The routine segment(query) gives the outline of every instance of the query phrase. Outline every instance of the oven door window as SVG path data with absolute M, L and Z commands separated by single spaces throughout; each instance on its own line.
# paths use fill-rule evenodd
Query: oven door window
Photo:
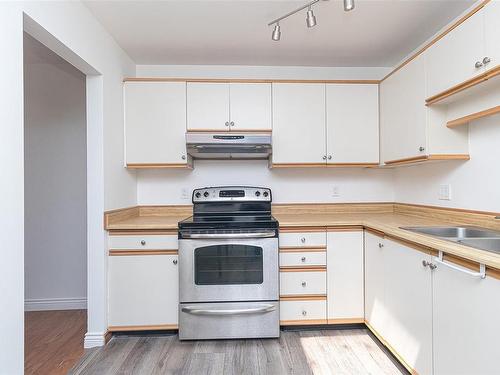
M 229 244 L 225 245 L 216 245 L 197 248 L 194 253 L 195 259 L 195 285 L 227 285 L 250 284 L 262 284 L 263 280 L 263 249 L 257 246 L 234 244 Z

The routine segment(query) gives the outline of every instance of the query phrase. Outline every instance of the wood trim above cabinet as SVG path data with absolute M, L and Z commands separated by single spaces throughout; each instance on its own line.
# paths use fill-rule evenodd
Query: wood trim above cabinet
M 430 106 L 443 100 L 464 90 L 477 85 L 498 75 L 500 75 L 500 65 L 499 65 L 483 73 L 463 82 L 448 89 L 442 92 L 430 97 L 426 99 L 426 106 Z
M 179 325 L 175 324 L 162 324 L 160 325 L 148 325 L 126 326 L 109 326 L 108 328 L 108 332 L 116 332 L 137 331 L 142 331 L 165 330 L 177 330 Z
M 365 323 L 365 322 L 364 318 L 337 318 L 335 319 L 328 319 L 328 324 L 361 324 Z
M 280 247 L 279 250 L 280 253 L 297 253 L 318 252 L 326 252 L 326 246 L 306 246 L 302 247 Z
M 327 167 L 327 166 L 326 162 L 322 162 L 318 163 L 271 163 L 270 166 L 272 168 L 323 168 Z
M 470 154 L 431 154 L 429 155 L 424 155 L 401 159 L 386 161 L 384 165 L 391 166 L 406 165 L 430 161 L 439 161 L 462 160 L 470 160 Z
M 204 83 L 277 83 L 303 83 L 307 84 L 311 83 L 326 84 L 379 84 L 381 80 L 312 80 L 290 79 L 245 79 L 229 78 L 225 79 L 203 78 L 180 78 L 158 77 L 128 77 L 123 79 L 123 82 L 169 82 Z
M 326 166 L 332 168 L 372 168 L 379 167 L 379 163 L 372 162 L 362 163 L 340 163 L 328 162 Z
M 487 4 L 492 0 L 484 0 L 466 14 L 451 25 L 439 34 L 428 43 L 421 48 L 404 61 L 383 78 L 380 82 L 382 82 L 391 76 L 413 60 L 424 52 L 433 45 L 463 23 L 472 16 L 479 11 Z
M 500 106 L 496 106 L 482 111 L 476 112 L 474 113 L 463 117 L 448 121 L 446 125 L 448 128 L 452 128 L 466 124 L 467 124 L 472 121 L 482 118 L 494 115 L 498 113 L 500 113 Z
M 325 295 L 284 295 L 286 296 L 281 296 L 279 297 L 280 301 L 310 301 L 327 300 L 327 296 Z
M 125 249 L 116 250 L 110 249 L 109 252 L 109 256 L 133 256 L 156 255 L 178 255 L 178 250 L 138 250 L 131 249 L 129 250 Z
M 327 227 L 325 226 L 310 226 L 312 227 L 304 226 L 294 226 L 290 227 L 284 226 L 280 226 L 280 230 L 279 228 L 280 233 L 300 233 L 321 232 L 326 232 Z
M 126 167 L 130 169 L 149 169 L 170 168 L 171 168 L 193 169 L 192 165 L 191 165 L 187 163 L 137 163 L 128 163 L 127 162 Z
M 378 237 L 383 238 L 381 239 L 385 238 L 385 233 L 381 231 L 372 228 L 366 227 L 365 226 L 364 230 L 369 233 Z
M 351 225 L 353 226 L 347 225 L 343 225 L 341 226 L 328 226 L 327 228 L 327 232 L 352 232 L 363 231 L 364 227 L 361 225 Z
M 327 271 L 326 266 L 283 266 L 278 270 L 281 272 L 325 272 Z
M 187 133 L 193 134 L 198 133 L 229 133 L 233 135 L 237 135 L 239 133 L 272 133 L 272 129 L 237 129 L 233 128 L 229 130 L 225 129 L 221 130 L 222 129 L 187 129 Z

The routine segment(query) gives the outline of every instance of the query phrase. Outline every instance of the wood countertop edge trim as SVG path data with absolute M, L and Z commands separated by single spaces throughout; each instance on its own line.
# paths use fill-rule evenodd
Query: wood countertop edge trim
M 327 299 L 327 295 L 325 294 L 321 294 L 315 295 L 317 294 L 313 294 L 309 295 L 284 295 L 279 297 L 280 302 L 283 301 L 326 301 Z
M 320 246 L 290 247 L 281 247 L 280 245 L 279 249 L 279 253 L 311 253 L 320 252 L 324 252 L 328 251 L 326 246 Z
M 325 272 L 327 271 L 327 267 L 325 266 L 282 266 L 279 268 L 279 272 Z
M 122 82 L 170 82 L 203 83 L 266 83 L 270 84 L 275 83 L 305 83 L 328 84 L 379 84 L 381 80 L 373 79 L 353 79 L 321 80 L 291 79 L 253 79 L 231 78 L 207 78 L 165 77 L 125 77 Z
M 114 249 L 110 249 L 108 253 L 109 256 L 139 256 L 154 255 L 152 256 L 161 255 L 178 255 L 178 251 L 177 249 L 173 250 L 145 250 L 123 249 L 119 249 L 121 250 Z
M 439 161 L 462 160 L 470 160 L 470 154 L 430 154 L 428 155 L 424 155 L 406 158 L 386 161 L 384 162 L 386 166 L 391 166 L 406 165 L 416 163 L 420 163 L 430 161 Z
M 409 56 L 409 57 L 400 64 L 393 69 L 393 70 L 380 80 L 381 83 L 398 71 L 417 57 L 448 34 L 453 30 L 475 14 L 482 9 L 485 5 L 492 0 L 483 0 L 483 1 L 447 28 L 440 33 L 417 51 Z
M 446 125 L 449 128 L 454 128 L 463 125 L 467 124 L 472 121 L 475 120 L 500 113 L 500 105 L 498 106 L 492 107 L 484 110 L 473 113 L 469 115 L 458 118 L 447 122 Z

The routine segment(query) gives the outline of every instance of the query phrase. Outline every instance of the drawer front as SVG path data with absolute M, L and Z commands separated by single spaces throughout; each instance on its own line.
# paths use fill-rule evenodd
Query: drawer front
M 326 294 L 326 272 L 316 271 L 309 271 L 307 272 L 280 272 L 280 295 L 284 296 L 289 295 L 322 295 Z
M 280 301 L 280 320 L 282 324 L 292 323 L 296 321 L 319 320 L 323 320 L 327 319 L 327 305 L 326 300 L 304 300 L 302 301 Z
M 280 247 L 312 247 L 316 246 L 318 247 L 322 247 L 326 246 L 327 240 L 327 236 L 326 231 L 322 232 L 312 232 L 290 233 L 280 233 L 279 238 L 280 244 L 279 242 Z
M 109 249 L 136 250 L 174 250 L 178 249 L 178 240 L 176 235 L 127 235 L 126 236 L 118 235 L 113 236 L 109 235 Z
M 280 252 L 280 267 L 310 266 L 326 266 L 326 252 Z

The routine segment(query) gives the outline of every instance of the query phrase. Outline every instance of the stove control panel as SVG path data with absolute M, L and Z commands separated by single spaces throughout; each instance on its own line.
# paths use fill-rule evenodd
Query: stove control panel
M 193 203 L 210 202 L 222 202 L 227 201 L 236 202 L 240 201 L 245 202 L 251 201 L 268 202 L 272 202 L 272 196 L 270 188 L 254 187 L 231 186 L 227 187 L 207 187 L 193 190 Z

